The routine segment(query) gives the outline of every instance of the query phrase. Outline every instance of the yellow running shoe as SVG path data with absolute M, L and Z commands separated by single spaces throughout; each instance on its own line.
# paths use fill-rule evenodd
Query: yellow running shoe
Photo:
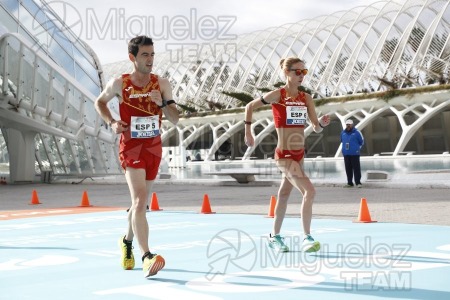
M 132 242 L 125 243 L 124 241 L 125 237 L 121 237 L 119 240 L 119 246 L 121 250 L 121 264 L 124 270 L 131 270 L 135 267 L 135 262 L 133 253 L 132 248 L 133 250 Z
M 146 278 L 152 276 L 156 275 L 165 265 L 165 259 L 161 256 L 157 254 L 150 254 L 150 253 L 144 258 L 143 263 L 143 268 L 144 274 Z

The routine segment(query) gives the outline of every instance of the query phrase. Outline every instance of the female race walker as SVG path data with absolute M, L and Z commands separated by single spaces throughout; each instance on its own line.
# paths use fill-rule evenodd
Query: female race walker
M 318 119 L 313 99 L 309 94 L 299 91 L 299 87 L 308 71 L 303 60 L 295 57 L 280 60 L 280 65 L 286 77 L 286 85 L 279 89 L 269 92 L 262 97 L 255 99 L 246 105 L 245 114 L 245 144 L 250 147 L 254 146 L 254 138 L 251 127 L 253 111 L 265 104 L 271 104 L 278 140 L 275 152 L 275 159 L 277 166 L 282 171 L 282 179 L 278 194 L 278 199 L 276 204 L 273 231 L 269 236 L 269 247 L 288 253 L 289 249 L 280 235 L 280 231 L 286 211 L 288 199 L 293 188 L 298 189 L 303 196 L 301 213 L 304 235 L 302 251 L 309 252 L 317 252 L 320 248 L 320 243 L 314 240 L 310 233 L 312 214 L 312 207 L 315 194 L 315 189 L 310 180 L 305 173 L 303 167 L 304 150 L 305 142 L 304 129 L 309 119 L 315 133 L 320 133 L 330 122 L 330 117 L 325 115 Z

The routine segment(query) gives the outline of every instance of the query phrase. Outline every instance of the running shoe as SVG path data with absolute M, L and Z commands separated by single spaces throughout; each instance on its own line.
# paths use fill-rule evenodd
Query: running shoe
M 320 244 L 319 242 L 314 240 L 312 236 L 309 234 L 307 234 L 304 239 L 302 244 L 302 248 L 303 252 L 308 252 L 308 253 L 312 252 L 316 252 L 320 250 Z
M 161 255 L 155 254 L 149 254 L 144 258 L 143 263 L 143 268 L 144 274 L 146 278 L 152 276 L 156 275 L 165 265 L 165 260 Z
M 269 238 L 268 246 L 273 249 L 278 249 L 280 253 L 281 252 L 288 252 L 289 250 L 288 246 L 284 243 L 284 238 L 277 234 L 273 236 L 270 233 Z
M 135 264 L 135 260 L 134 259 L 132 242 L 124 242 L 125 237 L 121 237 L 119 240 L 119 246 L 121 250 L 121 264 L 124 270 L 130 270 L 134 268 Z

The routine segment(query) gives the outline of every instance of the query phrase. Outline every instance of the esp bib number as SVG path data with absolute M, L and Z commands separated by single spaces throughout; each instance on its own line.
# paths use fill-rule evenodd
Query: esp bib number
M 131 138 L 151 138 L 160 135 L 159 120 L 159 116 L 138 117 L 132 116 L 131 119 Z
M 286 120 L 286 124 L 289 125 L 304 125 L 306 124 L 307 116 L 307 107 L 303 106 L 287 106 L 286 109 L 287 116 Z

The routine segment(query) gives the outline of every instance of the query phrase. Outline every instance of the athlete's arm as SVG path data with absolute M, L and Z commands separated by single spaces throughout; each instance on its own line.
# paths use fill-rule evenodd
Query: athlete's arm
M 251 130 L 252 116 L 254 110 L 263 106 L 263 105 L 278 102 L 280 98 L 280 90 L 278 89 L 268 93 L 261 97 L 255 99 L 248 103 L 245 108 L 245 120 L 244 118 L 245 126 L 245 133 L 244 140 L 247 146 L 254 146 L 254 138 Z
M 96 110 L 104 121 L 111 126 L 112 130 L 117 133 L 120 133 L 128 129 L 128 124 L 120 120 L 114 120 L 110 111 L 107 104 L 115 97 L 119 97 L 119 102 L 121 102 L 122 77 L 117 77 L 119 78 L 114 78 L 109 81 L 104 89 L 95 101 L 94 105 Z
M 162 110 L 165 116 L 169 121 L 175 125 L 178 123 L 179 119 L 179 113 L 176 106 L 176 103 L 170 103 L 168 104 L 162 108 Z M 168 101 L 172 100 L 173 102 L 172 89 L 170 83 L 167 78 L 160 78 L 159 76 L 159 81 L 162 99 L 160 100 Z M 164 103 L 161 102 L 160 104 L 156 103 L 160 106 Z
M 310 94 L 305 94 L 306 102 L 308 114 L 308 118 L 309 118 L 313 127 L 314 132 L 318 133 L 322 132 L 323 128 L 329 125 L 330 121 L 330 119 L 329 115 L 325 115 L 320 118 L 320 121 L 317 116 L 315 108 L 314 100 L 312 98 Z

